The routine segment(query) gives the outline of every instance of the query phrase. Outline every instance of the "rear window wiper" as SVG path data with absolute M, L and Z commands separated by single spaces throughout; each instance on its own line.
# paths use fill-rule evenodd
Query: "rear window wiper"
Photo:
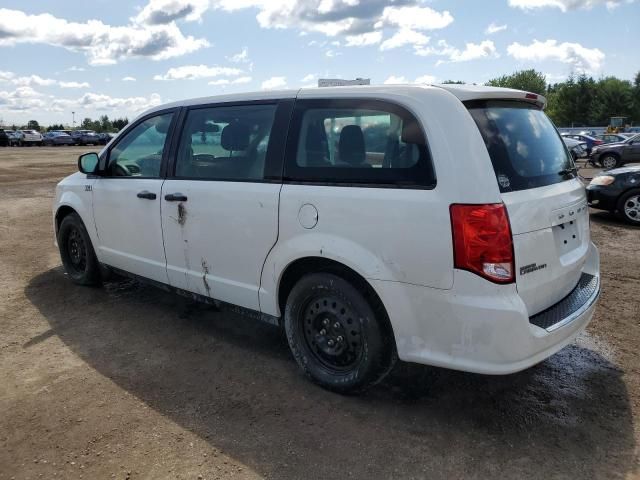
M 572 173 L 577 173 L 577 167 L 574 167 L 576 166 L 565 169 L 564 169 L 558 172 L 558 175 L 564 176 L 569 174 Z

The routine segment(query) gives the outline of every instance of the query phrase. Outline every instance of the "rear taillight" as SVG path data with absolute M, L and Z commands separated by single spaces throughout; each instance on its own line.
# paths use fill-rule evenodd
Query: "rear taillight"
M 510 283 L 514 281 L 514 258 L 512 236 L 505 204 L 486 204 L 482 205 L 454 204 L 450 208 L 454 249 L 454 264 L 455 268 L 471 271 L 493 282 L 500 283 Z

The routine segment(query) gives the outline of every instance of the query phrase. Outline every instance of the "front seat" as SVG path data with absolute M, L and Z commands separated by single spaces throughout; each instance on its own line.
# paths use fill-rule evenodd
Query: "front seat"
M 359 168 L 365 168 L 372 166 L 366 162 L 366 152 L 363 132 L 359 125 L 348 125 L 342 128 L 340 135 L 338 148 L 340 161 L 349 166 Z

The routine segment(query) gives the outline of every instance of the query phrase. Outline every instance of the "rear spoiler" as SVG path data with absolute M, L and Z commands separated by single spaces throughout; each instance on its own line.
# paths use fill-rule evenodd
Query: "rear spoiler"
M 534 93 L 520 90 L 504 88 L 472 85 L 442 84 L 433 86 L 446 90 L 456 96 L 460 101 L 465 102 L 475 100 L 498 100 L 514 100 L 525 101 L 536 105 L 543 110 L 547 102 L 544 96 Z

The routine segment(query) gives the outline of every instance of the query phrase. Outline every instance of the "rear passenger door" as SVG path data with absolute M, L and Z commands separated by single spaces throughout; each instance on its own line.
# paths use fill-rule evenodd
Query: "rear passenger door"
M 262 267 L 267 254 L 276 241 L 278 230 L 278 206 L 286 132 L 293 100 L 211 105 L 187 109 L 183 117 L 181 134 L 172 154 L 174 161 L 162 190 L 161 201 L 162 223 L 169 281 L 172 286 L 201 295 L 255 310 L 259 309 L 258 292 Z

